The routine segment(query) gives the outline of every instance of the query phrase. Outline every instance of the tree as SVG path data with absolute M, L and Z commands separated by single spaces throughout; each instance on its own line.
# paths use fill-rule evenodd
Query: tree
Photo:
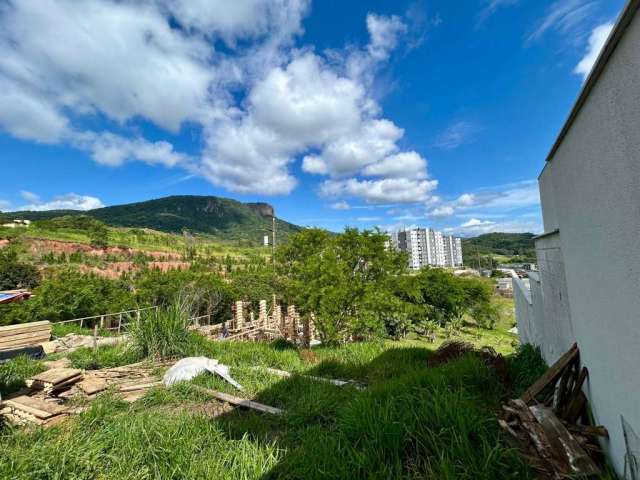
M 95 248 L 99 248 L 103 249 L 108 246 L 109 236 L 109 230 L 105 225 L 100 222 L 94 223 L 89 230 L 90 244 Z
M 0 251 L 0 290 L 4 290 L 20 288 L 33 289 L 40 281 L 40 275 L 38 270 L 35 266 L 25 263 L 19 261 L 17 252 L 14 248 L 8 247 Z
M 460 321 L 466 313 L 470 315 L 481 325 L 491 327 L 495 322 L 496 311 L 492 305 L 493 290 L 489 282 L 484 280 L 475 278 L 457 277 L 446 270 L 435 268 L 425 268 L 409 281 L 416 284 L 412 286 L 413 297 L 409 300 L 422 307 L 422 317 L 434 321 L 442 326 L 448 323 Z
M 387 323 L 397 324 L 399 319 L 406 313 L 401 302 L 393 293 L 393 286 L 399 275 L 403 274 L 406 268 L 406 257 L 398 252 L 386 248 L 386 236 L 378 231 L 361 231 L 347 228 L 343 234 L 333 235 L 321 229 L 307 229 L 291 237 L 288 243 L 278 249 L 277 258 L 288 300 L 296 305 L 303 316 L 315 315 L 315 323 L 323 340 L 330 343 L 385 334 Z
M 223 320 L 226 312 L 230 311 L 230 305 L 233 300 L 232 288 L 223 281 L 217 275 L 192 269 L 186 270 L 170 270 L 164 273 L 158 269 L 148 269 L 142 271 L 135 277 L 134 282 L 136 289 L 136 298 L 139 304 L 146 305 L 156 305 L 168 309 L 171 305 L 181 302 L 188 302 L 193 313 L 197 315 L 212 315 L 215 320 Z

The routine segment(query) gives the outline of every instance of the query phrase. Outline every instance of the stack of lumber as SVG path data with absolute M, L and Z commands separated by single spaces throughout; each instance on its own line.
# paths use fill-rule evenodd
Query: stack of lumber
M 51 323 L 48 321 L 40 321 L 22 324 L 12 325 L 0 327 L 0 350 L 9 349 L 25 346 L 38 344 L 49 341 L 51 334 Z
M 33 390 L 41 390 L 47 395 L 54 395 L 69 388 L 82 379 L 82 374 L 81 370 L 69 368 L 54 368 L 33 376 L 24 383 Z
M 586 367 L 580 368 L 580 359 L 578 347 L 574 344 L 570 349 L 517 399 L 510 400 L 503 408 L 504 414 L 499 423 L 511 444 L 522 451 L 529 464 L 545 478 L 556 479 L 571 477 L 591 477 L 599 474 L 600 470 L 592 456 L 599 456 L 601 452 L 597 440 L 599 436 L 608 437 L 605 427 L 591 426 L 586 395 L 581 391 L 588 374 Z
M 43 424 L 66 411 L 66 407 L 58 404 L 34 397 L 23 395 L 11 399 L 5 400 L 0 411 L 5 418 L 13 423 L 21 424 L 29 422 L 39 424 Z

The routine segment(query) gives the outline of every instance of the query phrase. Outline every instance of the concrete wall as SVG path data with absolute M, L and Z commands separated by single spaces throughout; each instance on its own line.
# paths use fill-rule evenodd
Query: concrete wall
M 636 15 L 561 144 L 540 176 L 540 185 L 545 231 L 560 229 L 558 233 L 542 237 L 536 245 L 540 266 L 541 312 L 534 314 L 536 299 L 532 289 L 532 307 L 518 306 L 518 311 L 528 310 L 522 321 L 529 324 L 523 340 L 540 345 L 547 361 L 553 362 L 574 339 L 579 343 L 582 362 L 589 370 L 589 380 L 584 389 L 590 400 L 596 423 L 606 425 L 611 437 L 605 446 L 617 471 L 623 474 L 626 453 L 640 456 L 640 452 L 626 452 L 623 423 L 629 439 L 640 435 L 640 15 Z M 515 298 L 521 305 L 522 295 Z

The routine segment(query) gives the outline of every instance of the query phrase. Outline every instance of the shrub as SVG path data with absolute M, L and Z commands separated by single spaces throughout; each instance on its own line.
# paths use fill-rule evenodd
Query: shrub
M 35 266 L 18 261 L 18 256 L 17 251 L 13 248 L 6 248 L 0 251 L 0 290 L 23 288 L 31 289 L 38 285 L 40 281 L 40 274 Z
M 134 323 L 131 328 L 131 335 L 134 347 L 142 357 L 150 357 L 156 359 L 164 359 L 189 354 L 193 349 L 193 334 L 187 329 L 191 311 L 187 302 L 177 302 L 168 308 L 144 312 L 139 322 Z

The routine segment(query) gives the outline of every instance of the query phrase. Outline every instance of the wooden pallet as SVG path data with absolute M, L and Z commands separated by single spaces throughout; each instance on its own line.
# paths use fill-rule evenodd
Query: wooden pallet
M 0 350 L 8 349 L 22 346 L 35 345 L 48 341 L 51 336 L 51 323 L 48 321 L 42 321 L 38 322 L 33 322 L 22 324 L 0 327 Z

